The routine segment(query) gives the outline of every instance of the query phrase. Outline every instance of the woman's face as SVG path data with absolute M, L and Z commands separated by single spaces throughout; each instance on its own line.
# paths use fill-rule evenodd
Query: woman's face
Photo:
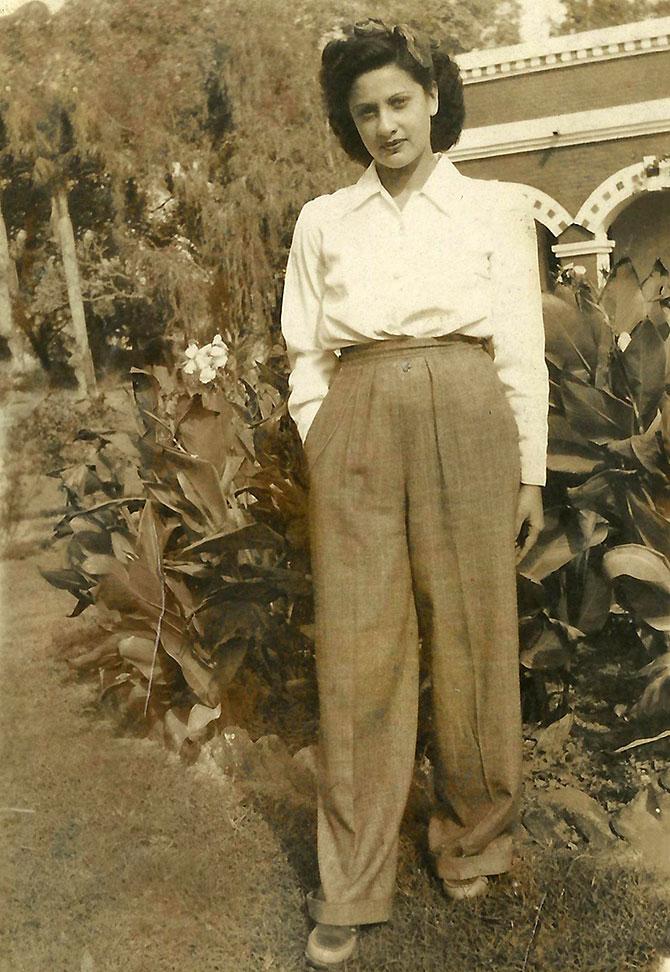
M 354 122 L 365 147 L 377 164 L 394 169 L 400 169 L 411 164 L 432 151 L 430 146 L 431 118 L 438 109 L 436 84 L 429 93 L 408 73 L 396 64 L 390 64 L 360 75 L 352 86 L 349 98 L 349 108 Z

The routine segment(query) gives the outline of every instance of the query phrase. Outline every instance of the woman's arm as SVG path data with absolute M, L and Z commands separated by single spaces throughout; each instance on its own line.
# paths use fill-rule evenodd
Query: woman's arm
M 548 375 L 544 354 L 544 331 L 535 224 L 532 212 L 524 197 L 514 186 L 510 191 L 515 194 L 497 236 L 495 251 L 492 257 L 495 364 L 517 422 L 521 463 L 521 482 L 517 506 L 516 528 L 517 538 L 517 563 L 522 560 L 535 543 L 543 527 L 542 487 L 546 481 L 547 424 L 549 390 Z
M 323 350 L 317 347 L 316 330 L 321 307 L 322 277 L 320 253 L 320 231 L 316 217 L 318 200 L 313 200 L 303 207 L 296 223 L 287 265 L 281 313 L 281 328 L 286 343 L 290 368 L 288 409 L 297 426 L 302 442 L 326 394 L 339 361 L 335 352 Z
M 500 187 L 505 194 L 492 260 L 493 289 L 492 294 L 493 331 L 495 351 L 495 365 L 518 426 L 521 464 L 521 483 L 543 487 L 546 481 L 547 424 L 549 391 L 548 374 L 544 356 L 544 332 L 541 290 L 534 218 L 529 205 L 516 186 L 507 188 Z

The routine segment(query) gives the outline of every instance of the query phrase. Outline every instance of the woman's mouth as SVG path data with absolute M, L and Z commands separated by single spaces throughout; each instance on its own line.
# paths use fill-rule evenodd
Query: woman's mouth
M 400 147 L 405 141 L 405 139 L 394 139 L 382 144 L 382 149 L 386 151 L 392 151 Z

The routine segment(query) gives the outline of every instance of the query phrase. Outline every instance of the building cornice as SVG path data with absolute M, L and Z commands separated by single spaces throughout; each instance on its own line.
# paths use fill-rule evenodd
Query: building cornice
M 481 126 L 464 130 L 458 143 L 449 152 L 450 159 L 455 162 L 550 149 L 666 132 L 670 132 L 670 97 L 648 101 L 493 125 Z
M 533 42 L 484 50 L 471 51 L 456 57 L 464 84 L 478 83 L 581 64 L 670 50 L 670 17 L 665 17 L 546 39 L 540 43 Z

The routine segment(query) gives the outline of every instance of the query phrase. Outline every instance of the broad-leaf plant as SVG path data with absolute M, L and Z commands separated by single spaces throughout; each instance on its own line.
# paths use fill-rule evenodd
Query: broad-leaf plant
M 582 268 L 568 266 L 559 274 L 555 291 L 544 298 L 547 361 L 550 374 L 548 484 L 545 494 L 545 529 L 537 544 L 518 568 L 522 665 L 534 696 L 533 715 L 547 718 L 547 681 L 562 672 L 564 693 L 554 711 L 559 715 L 567 703 L 567 671 L 576 641 L 609 633 L 615 638 L 625 622 L 649 653 L 648 684 L 629 712 L 634 716 L 666 716 L 670 710 L 670 465 L 669 329 L 670 283 L 666 268 L 658 260 L 647 278 L 640 281 L 630 260 L 619 261 L 598 292 L 587 280 Z

